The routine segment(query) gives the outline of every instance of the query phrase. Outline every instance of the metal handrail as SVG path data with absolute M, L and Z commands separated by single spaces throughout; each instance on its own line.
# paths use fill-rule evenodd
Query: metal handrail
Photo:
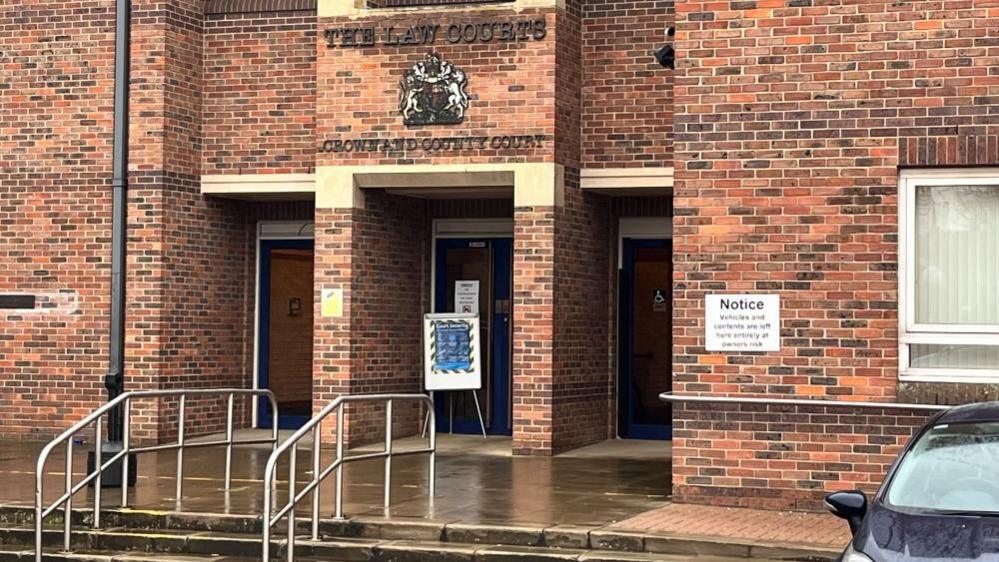
M 184 449 L 226 445 L 225 490 L 230 491 L 231 483 L 232 449 L 234 445 L 262 444 L 269 443 L 276 449 L 278 438 L 278 404 L 272 391 L 264 389 L 212 388 L 208 389 L 181 389 L 157 391 L 135 391 L 123 393 L 91 413 L 82 420 L 53 439 L 40 452 L 36 466 L 35 481 L 35 561 L 42 562 L 43 519 L 64 505 L 63 548 L 69 552 L 72 515 L 72 497 L 82 489 L 94 481 L 93 528 L 99 528 L 103 472 L 121 460 L 121 507 L 128 507 L 129 454 L 175 449 L 177 453 L 176 498 L 178 505 L 182 497 Z M 179 396 L 178 442 L 142 447 L 133 447 L 130 442 L 130 407 L 133 399 L 170 397 Z M 185 409 L 187 396 L 227 395 L 226 439 L 187 444 L 185 438 Z M 264 396 L 269 400 L 272 412 L 272 434 L 271 438 L 234 441 L 234 399 L 236 395 Z M 65 478 L 65 492 L 54 502 L 46 507 L 43 500 L 44 470 L 50 453 L 64 441 L 66 445 Z M 94 445 L 95 469 L 77 484 L 73 485 L 73 437 L 91 424 L 95 424 L 95 440 Z M 102 446 L 103 416 L 118 406 L 123 408 L 123 436 L 122 449 L 105 462 L 102 462 Z
M 432 502 L 435 492 L 436 456 L 436 417 L 432 399 L 424 394 L 371 394 L 340 396 L 331 402 L 271 453 L 265 469 L 262 532 L 262 562 L 270 562 L 271 527 L 277 524 L 281 518 L 287 516 L 287 529 L 286 560 L 290 562 L 294 561 L 295 535 L 295 506 L 311 492 L 312 496 L 311 539 L 319 540 L 320 483 L 333 472 L 336 471 L 335 514 L 336 519 L 343 519 L 343 465 L 355 461 L 384 458 L 384 506 L 388 509 L 391 499 L 391 463 L 393 455 L 429 454 L 429 476 L 428 495 Z M 344 456 L 344 438 L 345 405 L 352 402 L 386 402 L 385 431 L 385 448 L 382 452 Z M 427 405 L 430 419 L 429 446 L 425 448 L 395 452 L 392 446 L 393 401 L 416 400 Z M 300 492 L 296 493 L 296 462 L 298 442 L 312 431 L 312 479 Z M 333 411 L 337 411 L 336 426 L 336 458 L 326 469 L 321 469 L 321 424 Z M 288 492 L 289 501 L 272 516 L 274 499 L 272 495 L 276 485 L 276 472 L 278 459 L 291 448 L 289 461 Z
M 806 399 L 767 398 L 736 396 L 727 396 L 696 394 L 676 394 L 672 392 L 664 392 L 659 395 L 660 400 L 667 402 L 733 403 L 742 404 L 783 405 L 797 405 L 827 407 L 863 407 L 881 409 L 927 410 L 940 411 L 949 409 L 954 406 L 942 405 L 857 401 Z

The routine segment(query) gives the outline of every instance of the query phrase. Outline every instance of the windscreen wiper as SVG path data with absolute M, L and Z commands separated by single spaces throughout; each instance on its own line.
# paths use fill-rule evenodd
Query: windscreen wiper
M 928 513 L 933 515 L 956 516 L 999 517 L 999 511 L 983 511 L 961 510 L 940 510 L 932 509 L 927 511 Z

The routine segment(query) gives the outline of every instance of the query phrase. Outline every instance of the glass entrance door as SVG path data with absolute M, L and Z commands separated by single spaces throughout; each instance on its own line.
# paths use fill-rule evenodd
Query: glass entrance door
M 619 362 L 619 416 L 620 436 L 627 438 L 650 439 L 669 439 L 671 435 L 671 407 L 659 399 L 659 394 L 671 390 L 672 364 L 671 329 L 672 307 L 671 279 L 672 275 L 672 245 L 669 239 L 634 239 L 624 238 L 622 246 L 622 266 L 620 278 L 619 326 L 620 334 Z
M 512 239 L 506 238 L 464 239 L 439 239 L 436 243 L 435 286 L 435 313 L 453 312 L 478 313 L 480 317 L 480 337 L 484 345 L 482 360 L 483 370 L 482 388 L 477 393 L 487 434 L 506 435 L 511 434 L 511 390 L 510 386 L 511 340 Z M 452 428 L 456 433 L 480 433 L 480 429 L 472 391 L 436 392 L 438 431 L 447 431 Z

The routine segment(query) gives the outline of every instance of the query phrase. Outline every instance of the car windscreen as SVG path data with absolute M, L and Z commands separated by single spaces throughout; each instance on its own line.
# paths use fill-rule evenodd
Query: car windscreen
M 923 434 L 901 461 L 885 495 L 886 503 L 892 506 L 921 510 L 956 512 L 999 512 L 999 480 L 997 470 L 999 463 L 999 422 L 943 424 L 932 427 Z

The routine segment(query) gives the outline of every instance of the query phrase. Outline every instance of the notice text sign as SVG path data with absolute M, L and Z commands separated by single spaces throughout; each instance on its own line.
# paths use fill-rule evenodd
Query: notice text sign
M 730 295 L 707 295 L 705 306 L 705 322 L 706 350 L 722 352 L 754 351 L 759 352 L 780 351 L 780 302 L 779 295 L 741 294 Z

